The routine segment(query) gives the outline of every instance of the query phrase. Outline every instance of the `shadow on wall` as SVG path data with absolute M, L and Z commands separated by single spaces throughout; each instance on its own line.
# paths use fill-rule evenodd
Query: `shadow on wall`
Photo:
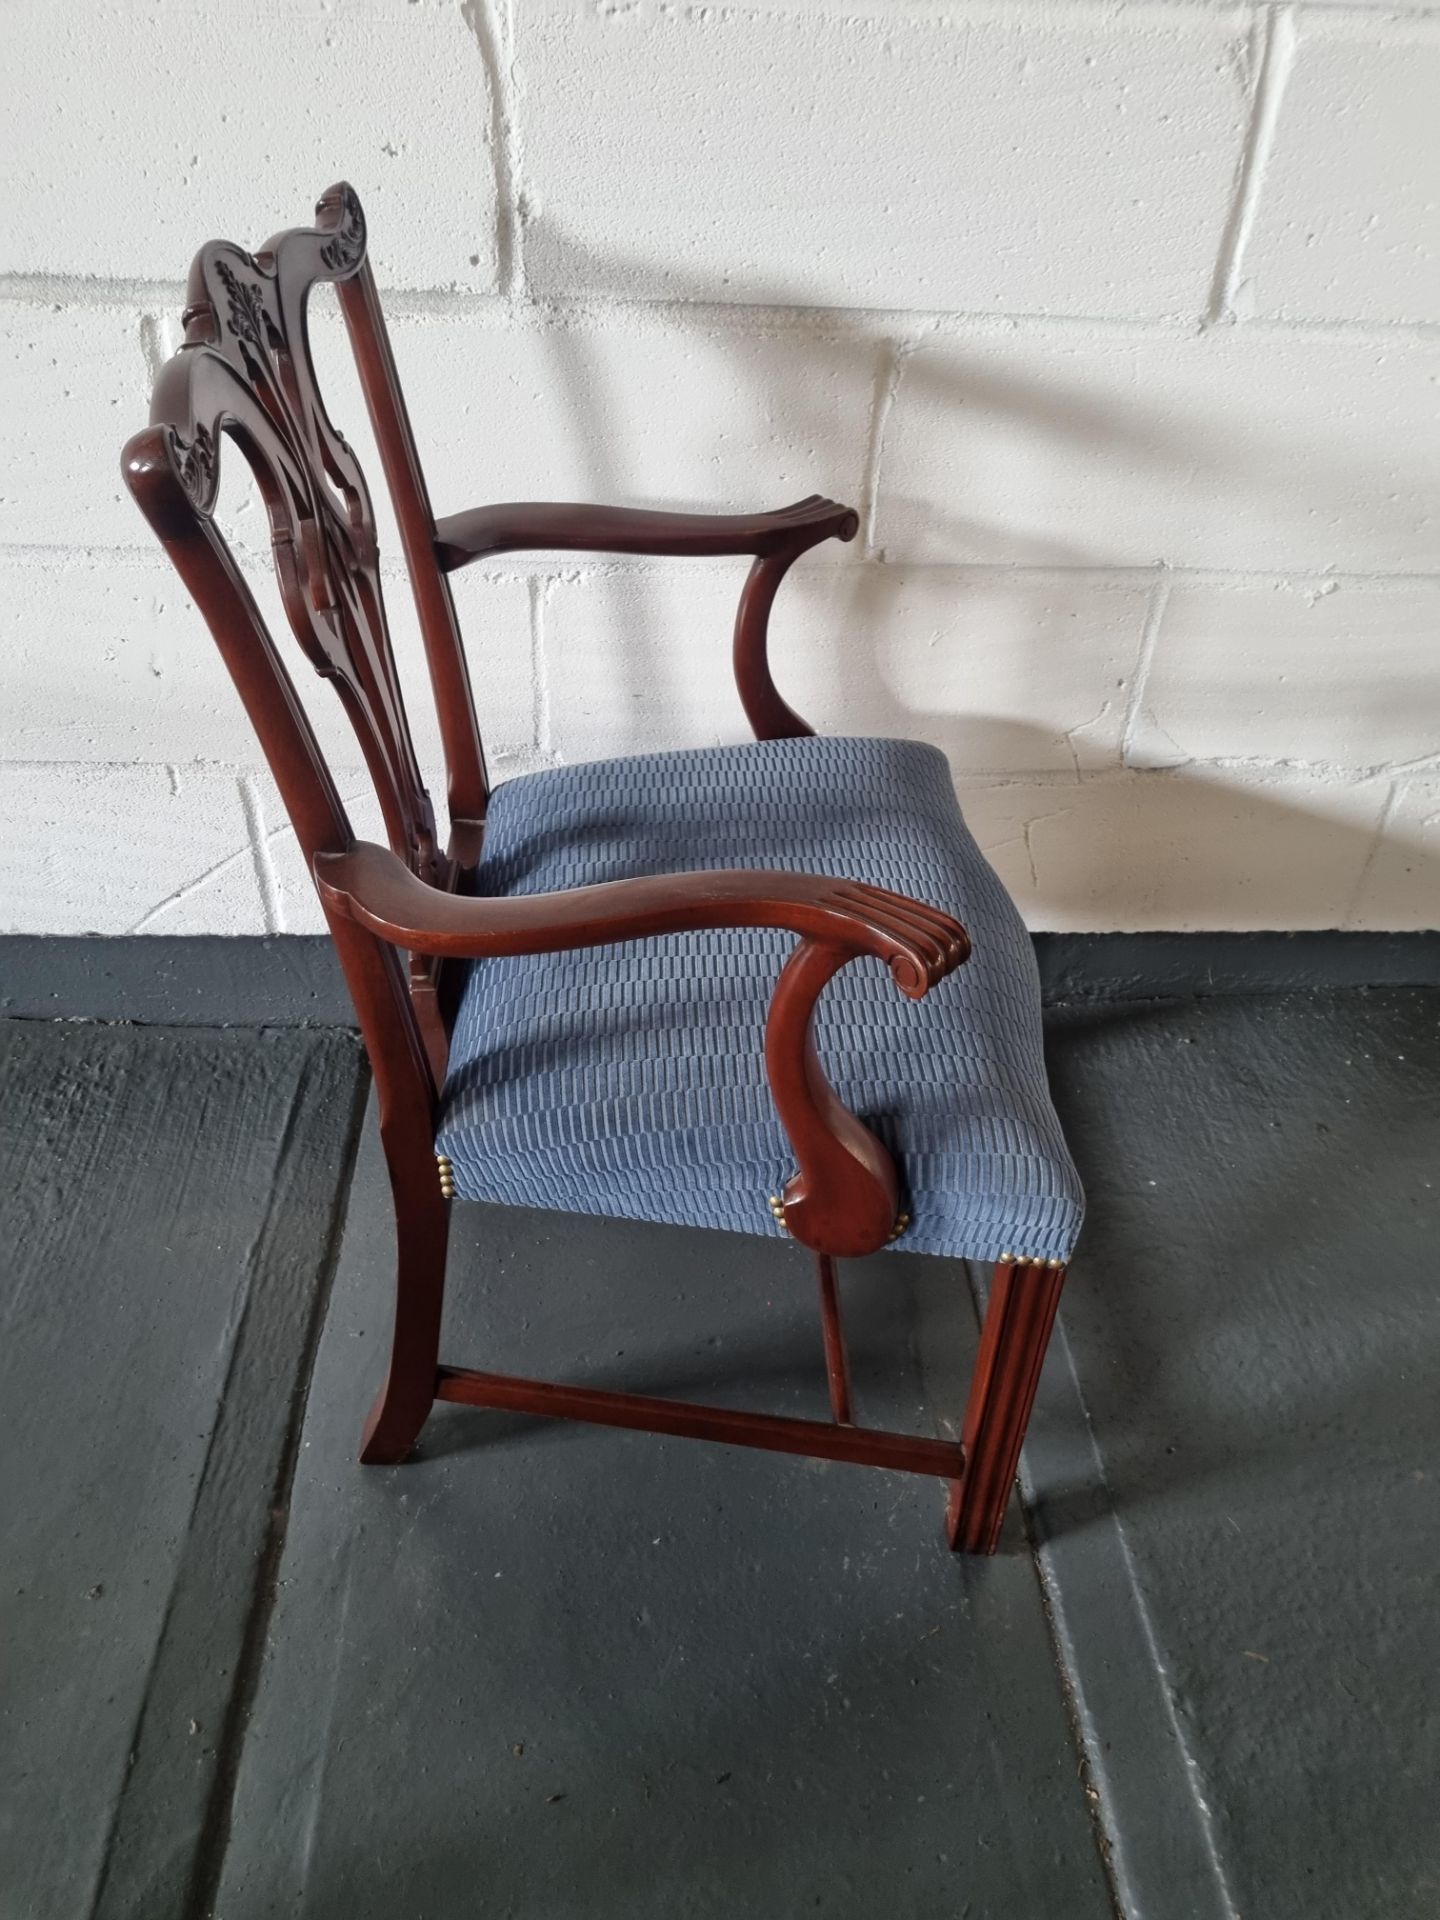
M 1381 828 L 1390 783 L 1375 780 L 1337 787 L 1305 782 L 1303 803 L 1283 783 L 1235 785 L 1222 769 L 1196 767 L 1140 772 L 1126 770 L 1038 785 L 1025 777 L 970 775 L 952 751 L 951 760 L 969 826 L 1034 930 L 1200 931 L 1424 926 L 1440 894 L 1440 860 L 1415 831 Z M 947 725 L 915 712 L 879 729 L 943 741 Z M 973 716 L 966 726 L 983 735 L 985 716 Z M 1013 739 L 1016 725 L 1006 718 L 1003 737 Z
M 1434 925 L 1440 918 L 1440 857 L 1423 840 L 1423 810 L 1391 809 L 1391 779 L 1323 774 L 1285 765 L 1239 771 L 1199 761 L 1153 771 L 1121 764 L 1123 718 L 1151 584 L 1143 565 L 1051 536 L 1042 525 L 990 524 L 935 501 L 886 496 L 916 550 L 938 556 L 1043 568 L 1131 568 L 1128 585 L 1112 583 L 1118 630 L 1110 661 L 1066 659 L 1065 616 L 1008 636 L 1002 711 L 987 711 L 986 635 L 966 626 L 965 598 L 977 576 L 956 573 L 956 607 L 927 673 L 923 646 L 895 671 L 914 636 L 903 602 L 918 569 L 903 565 L 812 564 L 798 573 L 776 609 L 777 679 L 822 731 L 859 731 L 929 739 L 948 753 L 971 826 L 1035 928 L 1171 929 Z M 1048 376 L 1042 389 L 981 364 L 912 358 L 903 375 L 928 410 L 948 415 L 961 460 L 970 423 L 980 416 L 1026 424 L 1038 446 L 1057 442 L 1093 455 L 1097 466 L 1141 471 L 1149 487 L 1200 492 L 1243 527 L 1260 514 L 1343 524 L 1359 503 L 1395 497 L 1396 477 L 1337 467 L 1334 448 L 1266 434 L 1248 417 L 1244 451 L 1227 461 L 1215 422 L 1199 406 L 1161 416 L 1139 402 L 1120 411 Z M 890 372 L 885 342 L 782 314 L 705 334 L 706 352 L 732 345 L 732 378 L 755 388 L 738 417 L 768 417 L 777 390 L 754 343 L 807 337 L 832 371 L 838 408 L 863 390 L 881 399 Z M 594 498 L 681 509 L 715 501 L 641 498 L 606 429 L 601 375 L 583 328 L 558 324 L 546 335 Z M 694 676 L 693 638 L 663 627 L 642 593 L 627 601 L 626 646 L 607 664 L 618 680 L 615 710 L 638 714 L 657 705 L 656 690 Z M 840 415 L 785 391 L 786 433 L 814 451 L 811 470 L 792 492 L 846 490 L 855 475 L 830 463 Z M 810 598 L 809 631 L 833 634 L 811 690 L 798 648 L 785 646 L 785 623 Z M 1112 694 L 1082 727 L 1034 725 L 1048 706 L 1069 715 L 1074 683 Z M 1055 601 L 1058 587 L 996 570 L 1010 619 L 1024 618 L 1026 594 Z M 576 285 L 596 285 L 594 259 L 547 223 L 544 238 L 551 258 L 571 257 Z M 697 279 L 681 293 L 699 305 L 714 301 L 715 288 Z M 925 685 L 956 687 L 954 705 L 927 703 Z M 1393 713 L 1400 693 L 1377 679 L 1373 697 Z M 625 262 L 606 261 L 604 284 L 625 287 Z M 1040 455 L 1036 516 L 1053 486 Z M 1094 577 L 1076 580 L 1076 597 L 1104 595 Z M 1306 471 L 1304 508 L 1294 505 L 1297 467 Z M 769 296 L 783 310 L 790 298 L 778 287 Z
M 1350 542 L 1353 572 L 1409 572 L 1414 560 L 1397 558 L 1393 534 L 1430 526 L 1430 469 L 1377 430 L 1368 455 L 1355 434 L 1316 437 L 1289 411 L 1279 432 L 1256 415 L 1254 370 L 1236 367 L 1236 405 L 1217 412 L 1214 373 L 1193 387 L 1178 360 L 1195 341 L 1185 333 L 1139 336 L 1117 331 L 1113 336 L 1066 346 L 1053 337 L 1033 349 L 1045 379 L 1020 375 L 980 344 L 933 333 L 905 358 L 903 381 L 917 408 L 951 417 L 958 466 L 992 421 L 1028 431 L 1006 443 L 1005 489 L 1032 482 L 1037 521 L 1024 525 L 957 510 L 956 499 L 987 500 L 987 477 L 972 460 L 945 501 L 885 489 L 887 521 L 903 526 L 907 547 L 946 562 L 1054 567 L 1159 566 L 1163 553 L 1148 546 L 1149 531 L 1111 518 L 1104 491 L 1118 475 L 1133 501 L 1186 497 L 1192 545 L 1188 565 L 1264 567 L 1255 556 L 1271 536 L 1290 550 L 1275 570 L 1327 571 L 1337 530 Z M 742 305 L 732 305 L 710 280 L 674 275 L 676 303 L 735 315 L 735 338 L 808 336 L 823 348 L 839 394 L 853 394 L 864 381 L 886 381 L 891 329 L 827 328 L 804 299 L 778 285 Z M 629 262 L 608 257 L 598 277 L 593 255 L 539 214 L 527 230 L 543 233 L 547 260 L 565 263 L 578 287 L 606 284 L 625 299 Z M 1048 495 L 1072 523 L 1086 524 L 1086 500 L 1100 503 L 1103 545 L 1062 537 L 1045 520 Z M 573 347 L 574 360 L 555 364 L 581 423 L 593 406 L 591 374 Z M 802 423 L 821 462 L 835 423 L 834 414 L 817 412 Z M 1146 364 L 1128 365 L 1130 353 L 1162 357 L 1170 373 L 1147 391 Z M 1201 552 L 1217 535 L 1212 522 L 1192 524 L 1196 505 L 1220 510 L 1222 552 Z M 1297 382 L 1282 349 L 1276 346 L 1280 407 Z M 1085 381 L 1086 367 L 1121 367 L 1120 379 Z M 1207 340 L 1205 353 L 1226 356 L 1235 342 L 1223 335 Z M 1077 498 L 1075 474 L 1088 468 L 1096 489 Z M 604 445 L 603 422 L 592 419 L 586 445 Z M 988 338 L 1002 347 L 1015 336 L 999 321 Z M 1237 536 L 1249 557 L 1237 563 L 1232 557 Z

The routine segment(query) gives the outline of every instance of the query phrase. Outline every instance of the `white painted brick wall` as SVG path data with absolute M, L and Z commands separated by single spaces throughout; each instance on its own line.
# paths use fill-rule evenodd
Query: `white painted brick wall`
M 793 573 L 771 619 L 771 655 L 778 683 L 813 724 L 826 733 L 856 732 L 858 715 L 875 732 L 927 737 L 948 751 L 956 768 L 974 772 L 1041 772 L 1063 776 L 1119 764 L 1131 673 L 1143 639 L 1152 596 L 1150 584 L 1041 573 L 923 567 L 841 566 Z M 571 576 L 549 590 L 542 614 L 551 746 L 560 744 L 569 758 L 595 758 L 686 742 L 722 743 L 749 737 L 731 675 L 728 639 L 744 574 L 744 563 L 645 571 L 618 568 L 602 578 Z M 618 662 L 615 635 L 628 636 Z
M 1437 245 L 1437 163 L 1434 132 L 1440 100 L 1440 21 L 1392 18 L 1377 35 L 1374 19 L 1320 14 L 1303 20 L 1239 295 L 1248 311 L 1302 320 L 1427 322 L 1440 311 L 1440 249 Z
M 0 228 L 0 271 L 173 282 L 203 238 L 248 236 L 251 247 L 294 219 L 297 190 L 303 211 L 346 166 L 363 173 L 377 270 L 389 285 L 494 291 L 499 277 L 492 103 L 468 9 L 445 0 L 246 0 L 246 5 L 204 4 L 202 0 L 124 0 L 102 6 L 47 6 L 43 0 L 7 0 L 3 17 L 7 145 L 6 218 Z
M 518 67 L 529 217 L 526 252 L 541 292 L 806 305 L 1078 314 L 1191 312 L 1205 301 L 1246 119 L 1246 14 L 1133 9 L 1118 33 L 1108 10 L 1087 7 L 819 5 L 748 9 L 523 1 L 518 10 Z
M 1230 760 L 1346 767 L 1425 760 L 1436 752 L 1435 702 L 1414 697 L 1432 681 L 1440 632 L 1440 581 L 1346 582 L 1331 580 L 1253 585 L 1176 580 L 1165 599 L 1155 651 L 1133 740 L 1133 759 L 1142 766 Z
M 1396 783 L 1381 835 L 1351 910 L 1356 924 L 1420 930 L 1434 925 L 1434 874 L 1440 858 L 1440 776 L 1430 769 Z
M 945 748 L 974 828 L 1036 928 L 1398 927 L 1440 924 L 1440 244 L 1440 25 L 1427 8 L 1157 0 L 748 0 L 744 8 L 628 0 L 264 0 L 251 8 L 130 0 L 89 10 L 13 0 L 0 13 L 6 137 L 0 193 L 0 795 L 0 929 L 64 932 L 309 931 L 320 922 L 269 776 L 211 643 L 119 483 L 118 448 L 145 416 L 153 366 L 175 344 L 189 254 L 216 232 L 256 246 L 344 174 L 364 197 L 392 332 L 439 512 L 499 497 L 580 497 L 717 509 L 775 505 L 819 489 L 861 506 L 862 538 L 802 563 L 776 609 L 773 650 L 784 691 L 825 730 L 918 735 Z M 575 758 L 745 737 L 727 658 L 741 567 L 512 555 L 456 580 L 492 766 L 500 775 Z M 389 601 L 420 753 L 441 795 L 438 739 L 392 522 L 382 514 Z M 221 509 L 263 606 L 277 610 L 255 489 L 232 460 Z M 379 830 L 357 754 L 326 687 L 297 673 L 361 829 Z M 363 453 L 370 441 L 332 303 L 320 300 L 313 331 L 336 417 Z
M 964 334 L 922 343 L 901 365 L 882 457 L 877 537 L 887 559 L 1115 567 L 1205 568 L 1271 573 L 1429 571 L 1440 556 L 1435 514 L 1440 498 L 1440 359 L 1431 340 L 1335 340 L 1253 326 L 1180 332 L 1113 329 L 1039 335 L 1026 325 L 995 339 Z
M 1327 777 L 1292 771 L 1276 777 L 1243 769 L 1201 766 L 1148 775 L 1127 771 L 1067 785 L 1012 782 L 996 787 L 962 785 L 962 800 L 978 838 L 1032 923 L 1079 931 L 1102 925 L 1148 930 L 1223 926 L 1243 930 L 1361 925 L 1354 906 L 1368 884 L 1388 795 L 1388 783 Z M 1387 915 L 1372 924 L 1395 924 Z

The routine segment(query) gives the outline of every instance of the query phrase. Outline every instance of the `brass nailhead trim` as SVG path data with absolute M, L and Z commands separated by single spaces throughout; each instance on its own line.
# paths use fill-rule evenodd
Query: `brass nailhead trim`
M 1008 1251 L 1000 1255 L 999 1264 L 1011 1266 L 1042 1266 L 1054 1270 L 1066 1268 L 1068 1262 L 1061 1257 L 1020 1256 Z M 769 1195 L 766 1201 L 772 1216 L 781 1227 L 787 1231 L 784 1202 L 780 1195 Z M 911 1215 L 906 1211 L 897 1216 L 895 1224 L 887 1238 L 887 1244 L 892 1244 L 903 1236 L 911 1223 Z M 442 1159 L 442 1187 L 449 1175 L 449 1162 Z
M 788 1231 L 785 1218 L 785 1206 L 782 1198 L 777 1195 L 770 1195 L 767 1202 L 772 1216 L 782 1228 Z M 894 1226 L 887 1238 L 887 1244 L 892 1243 L 903 1235 L 910 1225 L 911 1217 L 908 1213 L 901 1213 L 897 1218 Z
M 455 1198 L 455 1190 L 452 1163 L 448 1157 L 436 1154 L 436 1158 L 441 1194 L 447 1199 Z

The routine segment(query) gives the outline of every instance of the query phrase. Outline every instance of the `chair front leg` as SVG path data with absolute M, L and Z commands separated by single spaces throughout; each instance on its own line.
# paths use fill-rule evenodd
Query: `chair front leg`
M 962 1432 L 966 1471 L 962 1479 L 951 1483 L 946 1533 L 953 1549 L 989 1555 L 996 1549 L 1066 1272 L 1061 1261 L 1023 1261 L 1005 1255 L 995 1269 Z

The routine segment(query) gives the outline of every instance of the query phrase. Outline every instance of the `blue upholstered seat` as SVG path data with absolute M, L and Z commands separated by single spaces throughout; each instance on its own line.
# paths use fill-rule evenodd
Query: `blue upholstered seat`
M 901 1248 L 991 1261 L 1003 1253 L 1067 1259 L 1082 1220 L 1083 1196 L 1048 1095 L 1042 1055 L 1038 982 L 1030 941 L 1015 908 L 963 822 L 944 755 L 923 744 L 877 739 L 803 738 L 590 763 L 520 777 L 492 795 L 479 891 L 495 896 L 528 895 L 665 871 L 730 867 L 790 869 L 858 879 L 930 902 L 958 916 L 972 935 L 973 957 L 918 1004 L 900 995 L 881 961 L 864 957 L 846 966 L 821 995 L 816 1027 L 820 1055 L 840 1097 L 895 1153 L 911 1222 Z M 766 1084 L 761 1042 L 770 993 L 795 936 L 766 929 L 675 934 L 606 948 L 474 962 L 455 1028 L 436 1151 L 449 1156 L 461 1197 L 780 1235 L 767 1204 L 795 1169 Z

